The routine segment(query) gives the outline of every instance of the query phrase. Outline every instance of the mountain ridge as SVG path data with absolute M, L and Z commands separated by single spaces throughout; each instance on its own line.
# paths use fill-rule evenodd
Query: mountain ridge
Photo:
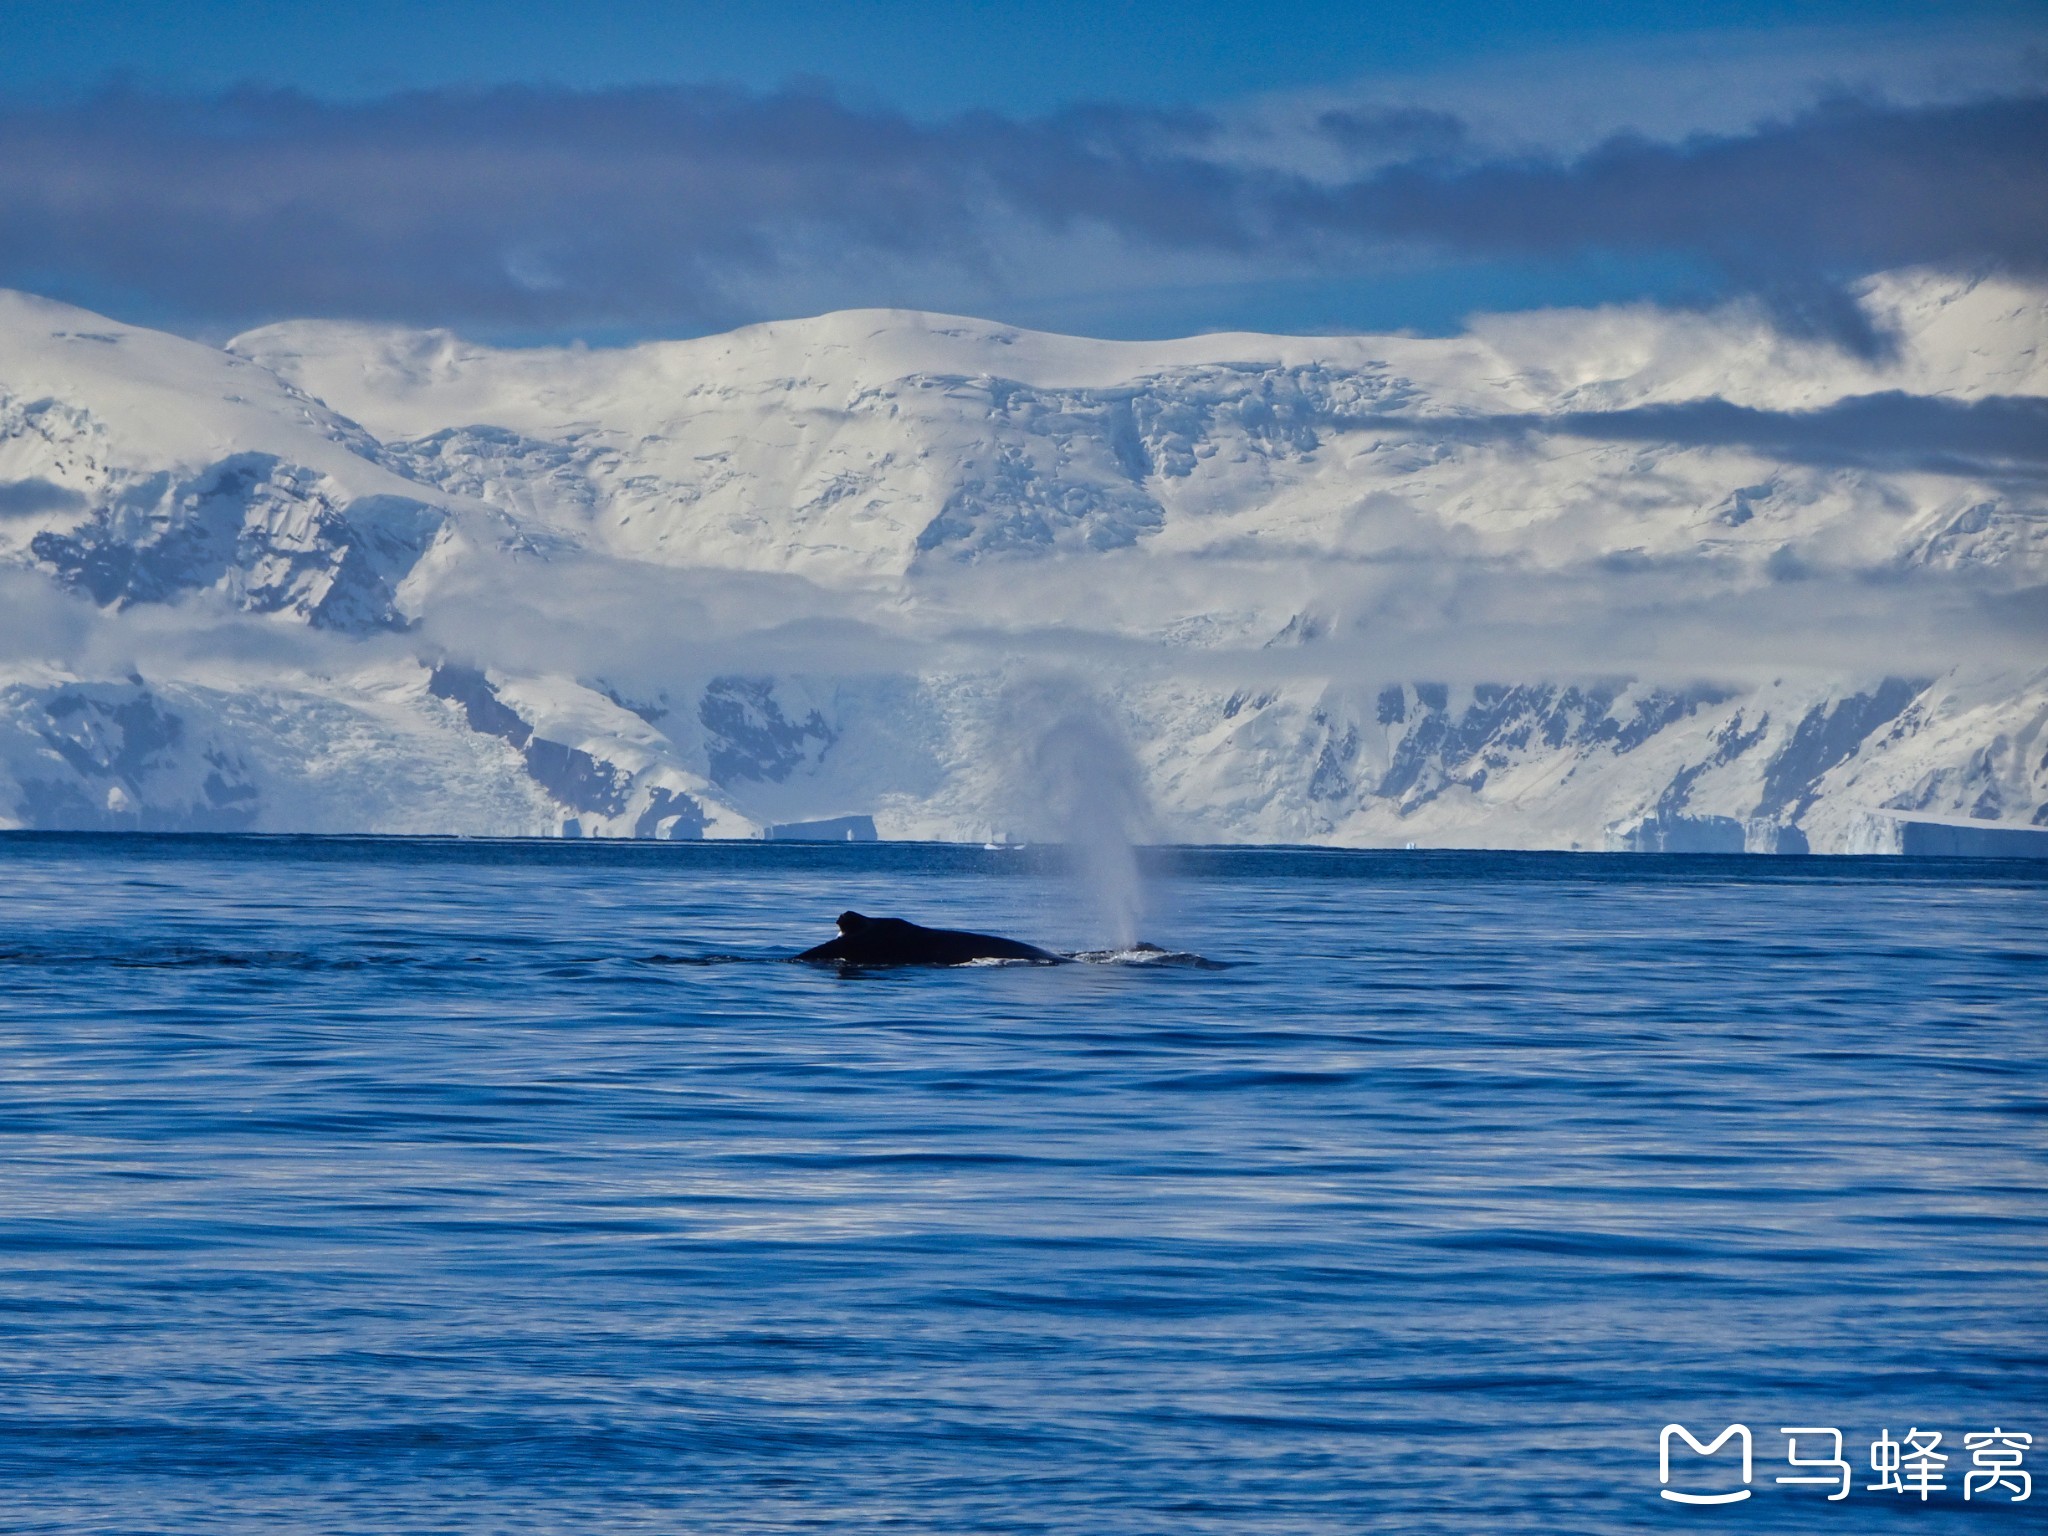
M 402 327 L 287 321 L 210 348 L 22 295 L 0 295 L 0 575 L 19 611 L 0 684 L 0 819 L 20 824 L 725 837 L 862 815 L 893 836 L 1067 835 L 1042 749 L 1064 741 L 1098 782 L 1130 779 L 1149 808 L 1125 831 L 1215 841 L 1880 852 L 1913 817 L 2019 828 L 2048 823 L 2047 680 L 2027 613 L 2046 558 L 2037 420 L 2048 390 L 2048 302 L 2023 286 L 1896 273 L 1865 285 L 1865 307 L 1897 340 L 1890 358 L 1864 359 L 1776 333 L 1757 315 L 1618 310 L 1481 318 L 1462 336 L 1089 341 L 910 311 L 856 311 L 626 349 L 496 349 Z

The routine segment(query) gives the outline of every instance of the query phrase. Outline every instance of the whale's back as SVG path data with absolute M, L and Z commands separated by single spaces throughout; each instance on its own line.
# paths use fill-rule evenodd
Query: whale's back
M 964 931 L 928 928 L 897 918 L 872 918 L 850 910 L 839 916 L 840 937 L 796 956 L 796 960 L 877 967 L 907 965 L 948 966 L 965 964 L 980 960 L 1011 960 L 1058 964 L 1064 958 L 1023 942 L 997 936 Z

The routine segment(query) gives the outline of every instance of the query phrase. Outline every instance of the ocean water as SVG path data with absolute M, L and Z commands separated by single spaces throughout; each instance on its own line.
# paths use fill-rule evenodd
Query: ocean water
M 2041 1529 L 2048 1493 L 1962 1497 L 1967 1432 L 2029 1432 L 2028 1471 L 2048 1464 L 2048 869 L 1992 862 L 1215 851 L 1157 857 L 1148 937 L 1230 968 L 1098 964 L 847 975 L 781 963 L 849 906 L 1081 949 L 1095 939 L 1088 900 L 1038 854 L 898 846 L 507 844 L 0 837 L 0 1529 L 13 1532 L 1223 1532 Z M 1659 1429 L 1675 1420 L 1705 1439 L 1740 1421 L 1755 1443 L 1749 1500 L 1709 1510 L 1659 1498 Z M 1867 1490 L 1871 1441 L 1940 1430 L 1946 1485 L 1926 1498 Z M 1855 1491 L 1788 1486 L 1784 1426 L 1841 1429 Z M 1672 1488 L 1739 1492 L 1733 1442 L 1710 1459 L 1680 1451 Z

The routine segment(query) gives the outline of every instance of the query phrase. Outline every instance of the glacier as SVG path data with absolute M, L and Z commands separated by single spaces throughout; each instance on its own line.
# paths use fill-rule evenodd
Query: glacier
M 1071 840 L 1102 828 L 1043 789 L 1047 754 L 1089 743 L 1061 780 L 1118 807 L 1124 835 L 1173 841 L 1736 852 L 2024 851 L 2048 837 L 2048 651 L 2041 646 L 2048 524 L 2048 293 L 2010 280 L 1900 272 L 1865 281 L 1860 300 L 1888 347 L 1868 358 L 1775 330 L 1760 313 L 1631 307 L 1479 317 L 1456 337 L 1207 335 L 1165 342 L 1100 342 L 921 312 L 853 311 L 621 348 L 481 346 L 446 332 L 336 321 L 286 321 L 210 346 L 20 293 L 0 296 L 0 827 L 693 838 L 802 835 Z

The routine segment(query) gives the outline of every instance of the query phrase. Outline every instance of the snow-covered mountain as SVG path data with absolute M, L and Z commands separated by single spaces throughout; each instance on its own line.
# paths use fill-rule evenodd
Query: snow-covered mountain
M 1094 342 L 926 314 L 861 311 L 621 349 L 487 349 L 441 333 L 316 321 L 265 327 L 216 349 L 18 294 L 0 298 L 0 825 L 722 837 L 801 827 L 852 835 L 1076 837 L 1106 803 L 1127 832 L 1164 838 L 1382 844 L 1887 851 L 1942 827 L 2012 830 L 2048 825 L 2048 667 L 2038 598 L 2048 566 L 2048 295 L 2010 284 L 1901 274 L 1867 284 L 1864 303 L 1896 345 L 1873 359 L 1780 334 L 1755 315 L 1626 309 L 1486 318 L 1456 338 L 1218 336 L 1161 343 Z

